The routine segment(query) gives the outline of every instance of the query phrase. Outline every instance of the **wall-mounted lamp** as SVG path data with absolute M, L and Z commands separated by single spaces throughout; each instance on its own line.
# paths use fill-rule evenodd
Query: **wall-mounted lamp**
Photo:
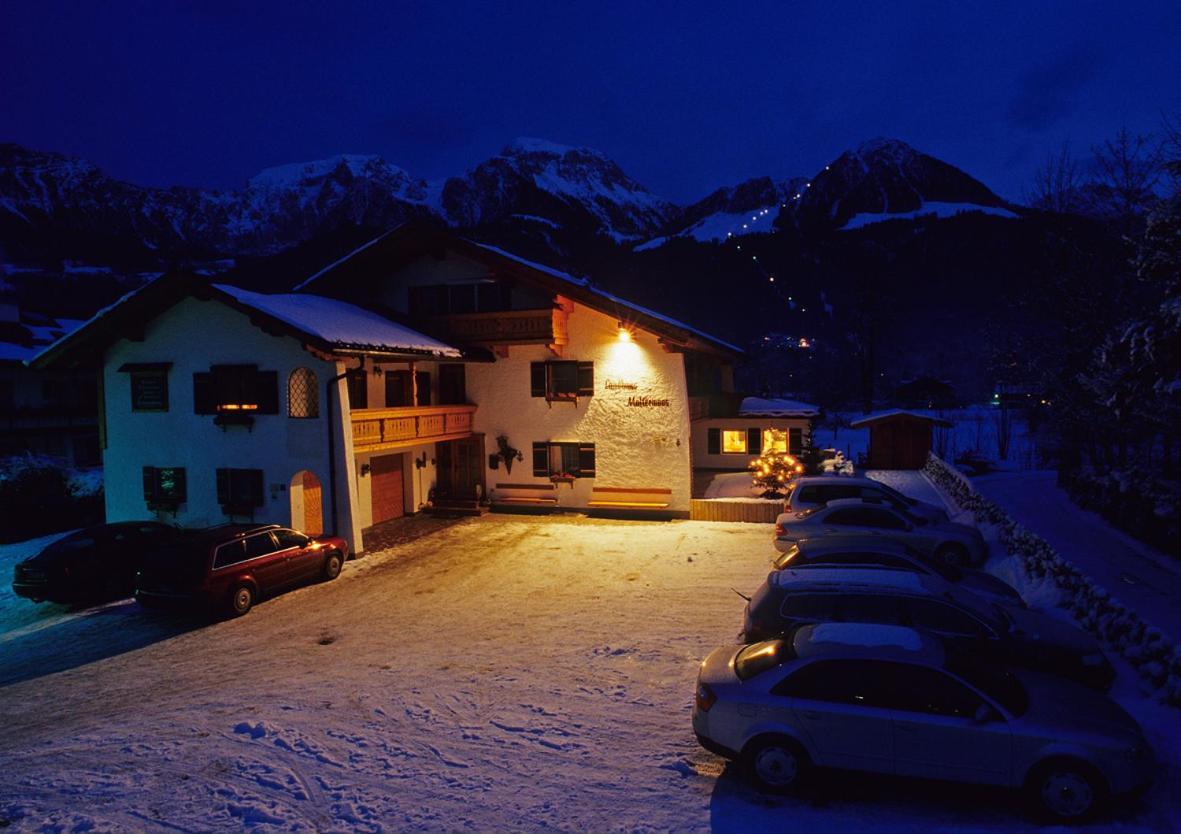
M 621 320 L 618 324 L 618 336 L 621 341 L 628 342 L 632 341 L 633 337 L 632 330 Z
M 414 458 L 414 464 L 417 469 L 422 469 L 426 467 L 427 463 L 427 457 L 426 452 L 423 452 L 421 456 Z
M 377 377 L 381 377 L 384 372 L 380 365 L 374 365 L 372 370 L 372 374 Z
M 369 475 L 371 471 L 371 465 L 368 463 L 363 463 L 360 468 L 360 476 L 364 477 Z

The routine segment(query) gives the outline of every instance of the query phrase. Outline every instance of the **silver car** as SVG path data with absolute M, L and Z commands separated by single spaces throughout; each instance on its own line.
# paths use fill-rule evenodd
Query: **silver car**
M 882 503 L 906 514 L 925 518 L 929 521 L 948 521 L 947 511 L 942 507 L 927 503 L 906 495 L 884 483 L 871 478 L 829 475 L 825 476 L 806 476 L 794 480 L 783 509 L 787 512 L 800 511 L 821 506 L 833 501 L 853 498 Z
M 895 541 L 878 536 L 844 535 L 832 535 L 814 539 L 803 539 L 779 553 L 772 563 L 777 570 L 789 568 L 882 568 L 900 570 L 935 577 L 978 595 L 1015 605 L 1024 606 L 1024 601 L 1016 590 L 1002 580 L 984 571 L 957 567 L 939 559 L 916 552 Z
M 747 777 L 760 789 L 779 793 L 799 786 L 811 766 L 816 766 L 1023 788 L 1038 809 L 1057 821 L 1076 821 L 1092 816 L 1109 796 L 1132 792 L 1149 785 L 1155 770 L 1153 753 L 1136 721 L 1108 697 L 1070 682 L 1040 673 L 950 661 L 937 639 L 905 627 L 859 624 L 822 624 L 801 627 L 790 639 L 719 648 L 706 657 L 699 671 L 692 721 L 699 742 L 710 751 L 740 762 Z
M 778 516 L 775 525 L 774 546 L 783 553 L 801 539 L 850 534 L 876 536 L 895 540 L 918 552 L 958 566 L 980 566 L 988 557 L 988 547 L 980 531 L 974 527 L 949 521 L 932 521 L 920 516 L 907 515 L 884 504 L 856 499 L 840 499 L 823 506 L 797 512 L 786 512 Z

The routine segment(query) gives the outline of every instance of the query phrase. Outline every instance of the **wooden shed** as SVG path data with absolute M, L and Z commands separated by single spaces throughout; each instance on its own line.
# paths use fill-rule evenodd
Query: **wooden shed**
M 953 424 L 944 419 L 910 411 L 894 410 L 868 415 L 850 423 L 851 428 L 867 427 L 870 432 L 867 466 L 872 469 L 918 469 L 923 466 L 932 447 L 932 430 L 934 426 L 949 427 Z

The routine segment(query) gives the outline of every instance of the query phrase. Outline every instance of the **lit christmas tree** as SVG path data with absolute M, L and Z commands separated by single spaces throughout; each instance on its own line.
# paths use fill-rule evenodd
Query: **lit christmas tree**
M 792 480 L 804 472 L 803 463 L 790 453 L 768 449 L 750 462 L 749 467 L 753 476 L 753 487 L 762 488 L 762 498 L 780 498 L 785 496 Z

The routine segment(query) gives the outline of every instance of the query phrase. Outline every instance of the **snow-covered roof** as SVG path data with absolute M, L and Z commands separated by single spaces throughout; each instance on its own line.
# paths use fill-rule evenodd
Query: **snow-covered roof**
M 820 410 L 818 406 L 790 399 L 774 398 L 747 397 L 742 400 L 739 409 L 739 415 L 744 416 L 803 417 L 819 416 Z
M 869 586 L 909 592 L 922 592 L 926 590 L 922 576 L 909 571 L 884 568 L 852 568 L 846 567 L 832 568 L 810 567 L 797 569 L 791 568 L 774 573 L 772 577 L 775 584 L 781 587 L 812 585 L 837 586 L 841 588 L 850 588 L 854 586 Z
M 857 428 L 889 417 L 904 416 L 931 422 L 938 425 L 951 426 L 952 422 L 940 417 L 920 412 L 901 409 L 890 409 L 866 415 L 849 423 L 850 427 Z
M 361 252 L 371 247 L 396 232 L 402 226 L 399 225 L 382 234 L 375 237 L 323 268 L 295 286 L 292 291 L 298 292 L 304 287 L 318 279 L 322 275 L 332 270 Z
M 923 646 L 921 636 L 913 629 L 901 626 L 864 623 L 821 623 L 810 627 L 810 642 L 865 647 L 889 647 L 917 651 Z
M 229 295 L 241 304 L 250 307 L 338 348 L 347 348 L 419 352 L 456 358 L 462 355 L 458 349 L 390 320 L 379 314 L 339 300 L 307 294 L 261 294 L 217 283 L 214 288 Z

